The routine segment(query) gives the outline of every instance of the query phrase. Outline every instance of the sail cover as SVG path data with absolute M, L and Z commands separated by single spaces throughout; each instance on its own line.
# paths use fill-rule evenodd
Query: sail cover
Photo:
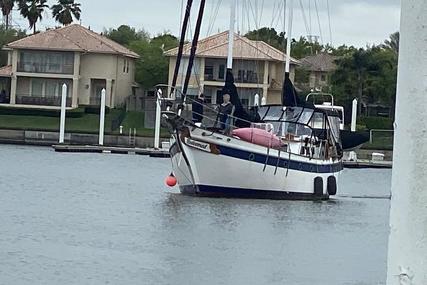
M 225 84 L 222 90 L 222 94 L 230 94 L 231 103 L 234 105 L 235 109 L 234 116 L 238 119 L 235 123 L 236 127 L 242 128 L 243 127 L 249 127 L 251 121 L 256 121 L 254 117 L 253 119 L 244 108 L 239 97 L 236 85 L 235 84 L 234 77 L 231 69 L 227 69 L 226 75 L 226 79 Z
M 296 90 L 290 78 L 290 74 L 287 72 L 286 74 L 285 72 L 285 77 L 282 94 L 282 105 L 285 106 L 290 107 L 303 106 L 304 104 L 299 98 Z

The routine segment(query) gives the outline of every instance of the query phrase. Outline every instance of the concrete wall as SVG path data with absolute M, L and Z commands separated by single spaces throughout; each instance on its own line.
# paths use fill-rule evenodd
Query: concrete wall
M 55 132 L 34 131 L 14 130 L 0 130 L 0 143 L 22 144 L 43 145 L 49 146 L 54 144 L 58 144 L 59 138 L 59 133 Z M 148 137 L 136 137 L 135 141 L 135 145 L 129 145 L 129 137 L 125 135 L 122 136 L 118 135 L 106 135 L 104 139 L 104 145 L 107 146 L 138 147 L 143 148 L 154 146 L 154 138 Z M 98 145 L 98 135 L 90 134 L 66 133 L 65 136 L 65 142 L 70 144 L 81 145 Z M 161 141 L 170 141 L 166 138 L 162 138 Z

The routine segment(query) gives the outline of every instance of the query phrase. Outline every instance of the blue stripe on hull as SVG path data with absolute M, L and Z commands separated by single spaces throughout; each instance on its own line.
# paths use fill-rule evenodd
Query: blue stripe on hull
M 330 197 L 327 195 L 321 195 L 321 196 L 309 193 L 287 192 L 250 189 L 223 187 L 200 185 L 193 186 L 189 185 L 190 186 L 180 186 L 181 193 L 186 195 L 206 197 L 229 198 L 236 198 L 259 199 L 266 199 L 299 200 L 326 200 Z
M 220 150 L 220 155 L 222 155 L 261 164 L 281 168 L 312 173 L 335 173 L 339 172 L 343 170 L 343 166 L 342 162 L 332 164 L 322 165 L 307 162 L 303 162 L 295 161 L 283 158 L 279 158 L 271 156 L 267 157 L 267 155 L 254 153 L 229 147 L 218 145 L 218 149 Z M 178 153 L 175 143 L 171 148 L 170 152 L 172 157 Z M 197 151 L 201 151 L 196 149 L 195 149 Z
M 221 154 L 222 155 L 244 160 L 249 160 L 258 163 L 276 167 L 281 168 L 306 172 L 315 173 L 335 173 L 343 170 L 343 164 L 339 163 L 324 165 L 319 165 L 311 163 L 295 161 L 287 159 L 274 157 L 272 156 L 267 157 L 267 155 L 253 153 L 246 151 L 223 146 L 218 146 Z

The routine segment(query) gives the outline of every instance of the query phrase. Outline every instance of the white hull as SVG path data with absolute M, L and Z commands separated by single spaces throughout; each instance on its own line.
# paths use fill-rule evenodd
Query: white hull
M 342 168 L 341 161 L 328 161 L 312 159 L 306 157 L 277 151 L 218 134 L 207 133 L 203 130 L 197 128 L 191 131 L 191 137 L 180 135 L 180 141 L 172 142 L 171 154 L 173 170 L 182 192 L 188 194 L 212 196 L 248 197 L 261 198 L 285 198 L 308 199 L 327 199 L 330 194 L 335 194 L 338 175 Z M 318 181 L 315 187 L 316 177 Z

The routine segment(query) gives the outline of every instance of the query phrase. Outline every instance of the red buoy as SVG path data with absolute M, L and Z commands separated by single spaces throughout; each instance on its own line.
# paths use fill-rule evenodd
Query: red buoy
M 177 182 L 177 180 L 175 176 L 174 176 L 172 172 L 166 179 L 166 181 L 165 181 L 167 186 L 172 187 L 176 186 Z

